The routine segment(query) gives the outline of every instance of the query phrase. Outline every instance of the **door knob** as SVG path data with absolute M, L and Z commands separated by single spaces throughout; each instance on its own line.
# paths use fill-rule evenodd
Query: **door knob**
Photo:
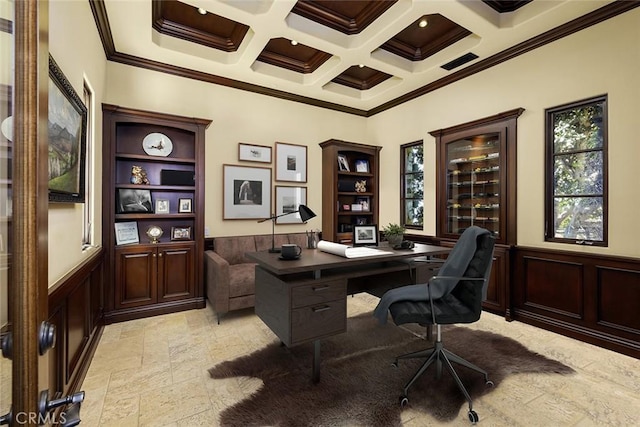
M 55 325 L 45 321 L 43 321 L 40 326 L 38 337 L 39 351 L 40 355 L 44 355 L 48 349 L 55 347 L 55 338 L 56 334 L 55 329 Z
M 7 414 L 0 416 L 0 425 L 10 425 L 12 421 L 12 409 L 10 409 L 10 410 Z

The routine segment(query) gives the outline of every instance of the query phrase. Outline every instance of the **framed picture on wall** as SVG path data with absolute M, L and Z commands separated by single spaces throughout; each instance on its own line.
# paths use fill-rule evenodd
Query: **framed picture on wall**
M 267 163 L 271 163 L 272 159 L 271 152 L 271 147 L 259 145 L 254 145 L 243 143 L 239 143 L 239 153 L 238 157 L 240 161 L 246 161 Z
M 299 213 L 295 212 L 299 209 L 300 204 L 306 205 L 307 191 L 306 187 L 275 186 L 276 215 L 281 215 L 286 213 L 290 213 L 292 214 L 276 218 L 276 224 L 301 224 L 302 220 Z
M 231 165 L 225 164 L 223 167 L 223 219 L 261 219 L 270 217 L 271 205 L 271 169 L 259 167 Z
M 276 181 L 307 182 L 307 147 L 305 146 L 277 142 L 276 145 Z

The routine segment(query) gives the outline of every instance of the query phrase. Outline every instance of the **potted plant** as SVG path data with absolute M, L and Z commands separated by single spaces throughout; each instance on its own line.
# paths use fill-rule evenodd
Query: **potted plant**
M 395 246 L 399 245 L 404 240 L 405 228 L 397 224 L 390 223 L 382 228 L 382 232 L 384 236 L 389 243 L 390 246 Z

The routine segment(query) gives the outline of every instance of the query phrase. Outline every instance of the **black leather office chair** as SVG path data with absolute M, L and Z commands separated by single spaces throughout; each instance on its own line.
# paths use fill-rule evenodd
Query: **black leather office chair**
M 481 304 L 484 297 L 491 270 L 495 238 L 485 230 L 475 227 L 476 247 L 472 257 L 465 268 L 462 276 L 448 277 L 435 275 L 428 282 L 428 299 L 420 301 L 400 301 L 390 304 L 389 311 L 395 324 L 416 323 L 429 327 L 436 325 L 436 338 L 434 346 L 428 349 L 403 355 L 397 357 L 393 363 L 396 367 L 399 359 L 427 357 L 427 359 L 406 385 L 400 398 L 400 405 L 405 406 L 408 402 L 408 391 L 411 386 L 433 362 L 436 366 L 436 378 L 440 378 L 443 364 L 451 374 L 469 403 L 468 418 L 474 424 L 480 419 L 473 409 L 472 399 L 450 362 L 457 363 L 483 374 L 487 385 L 494 385 L 488 378 L 487 372 L 444 348 L 442 340 L 441 324 L 472 323 L 479 320 L 482 309 Z M 431 286 L 443 278 L 450 281 L 451 292 L 437 299 L 432 298 Z M 455 247 L 448 259 L 449 263 L 459 261 L 449 258 L 456 256 Z M 471 232 L 471 229 L 467 229 L 464 233 Z M 462 235 L 458 244 L 464 239 Z

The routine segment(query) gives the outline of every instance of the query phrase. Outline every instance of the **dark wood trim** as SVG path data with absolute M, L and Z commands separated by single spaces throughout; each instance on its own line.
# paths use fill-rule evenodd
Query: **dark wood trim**
M 219 76 L 146 59 L 116 51 L 109 24 L 104 0 L 89 0 L 106 55 L 107 60 L 128 65 L 233 88 L 318 107 L 365 117 L 369 117 L 397 106 L 482 71 L 514 58 L 530 51 L 621 14 L 640 6 L 640 1 L 616 1 L 600 8 L 584 16 L 569 22 L 478 62 L 470 66 L 369 110 L 364 110 L 348 107 L 338 104 L 319 100 Z
M 184 300 L 156 304 L 148 306 L 135 307 L 123 309 L 112 310 L 106 313 L 104 318 L 106 324 L 126 321 L 183 311 L 195 309 L 203 309 L 206 305 L 205 296 Z M 195 286 L 201 286 L 203 282 L 198 282 Z
M 111 30 L 105 5 L 103 0 L 89 0 L 90 6 L 103 47 L 107 60 L 116 53 L 116 49 Z

